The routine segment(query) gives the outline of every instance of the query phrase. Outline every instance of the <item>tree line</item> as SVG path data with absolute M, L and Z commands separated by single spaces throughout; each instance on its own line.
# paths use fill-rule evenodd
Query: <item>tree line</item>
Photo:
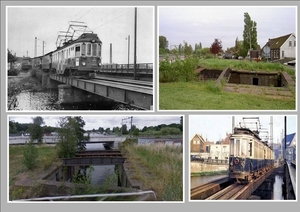
M 168 53 L 179 55 L 194 55 L 203 57 L 208 58 L 218 54 L 224 52 L 221 39 L 217 38 L 212 39 L 213 41 L 210 47 L 203 47 L 201 42 L 195 44 L 194 48 L 184 40 L 182 44 L 174 45 L 169 46 L 169 42 L 165 36 L 161 35 L 159 38 L 159 54 L 162 55 Z M 241 41 L 236 40 L 235 46 L 229 48 L 226 50 L 233 52 L 236 57 L 240 56 L 244 57 L 247 56 L 248 50 L 257 49 L 258 45 L 257 40 L 257 23 L 251 19 L 250 15 L 246 12 L 244 15 L 244 21 L 243 40 Z

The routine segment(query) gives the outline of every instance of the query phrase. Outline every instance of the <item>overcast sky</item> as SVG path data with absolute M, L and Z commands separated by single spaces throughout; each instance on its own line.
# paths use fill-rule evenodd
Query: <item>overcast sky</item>
M 97 129 L 100 127 L 113 129 L 113 127 L 121 127 L 121 124 L 127 124 L 128 129 L 130 128 L 130 124 L 131 116 L 117 115 L 82 115 L 84 122 L 85 120 L 85 125 L 84 129 L 87 130 Z M 146 115 L 140 116 L 142 115 L 133 115 L 132 124 L 136 126 L 137 128 L 141 129 L 145 126 L 149 127 L 150 126 L 156 126 L 162 124 L 168 125 L 173 123 L 180 124 L 180 115 Z M 65 116 L 53 115 L 38 115 L 43 117 L 44 121 L 47 126 L 57 127 L 59 117 Z M 17 116 L 9 116 L 9 120 L 21 123 L 32 123 L 32 118 L 37 116 L 19 115 Z
M 232 133 L 232 116 L 226 115 L 220 115 L 216 116 L 208 115 L 189 115 L 189 139 L 190 141 L 195 134 L 200 134 L 206 140 L 215 142 L 225 138 L 227 133 Z M 243 121 L 243 117 L 259 117 L 260 124 L 264 132 L 260 136 L 265 138 L 270 136 L 270 116 L 263 116 L 259 115 L 259 116 L 254 115 L 250 116 L 249 115 L 243 116 L 234 116 L 235 123 L 234 126 L 238 126 L 241 121 L 242 127 L 244 122 L 246 123 L 258 121 L 255 119 L 244 119 L 246 121 Z M 273 142 L 278 143 L 281 139 L 281 134 L 284 129 L 284 116 L 273 116 Z M 296 116 L 287 116 L 287 134 L 295 133 L 297 128 L 296 127 Z M 256 125 L 249 125 L 249 124 L 245 126 L 249 126 L 251 128 Z
M 201 6 L 181 7 L 159 7 L 158 13 L 159 19 L 159 35 L 166 37 L 169 42 L 169 46 L 183 44 L 184 41 L 191 45 L 194 50 L 195 43 L 202 43 L 202 47 L 210 47 L 216 38 L 221 39 L 224 50 L 234 46 L 236 38 L 239 40 L 243 40 L 244 21 L 244 13 L 248 13 L 253 21 L 257 22 L 257 37 L 258 43 L 262 48 L 269 38 L 279 37 L 287 34 L 294 33 L 296 34 L 296 7 L 283 7 L 247 6 Z
M 81 6 L 77 7 L 35 7 L 30 6 L 26 7 L 7 7 L 7 48 L 18 56 L 27 56 L 27 51 L 29 56 L 34 57 L 35 36 L 38 38 L 37 56 L 42 55 L 43 45 L 43 41 L 45 41 L 45 47 L 44 52 L 47 53 L 56 49 L 56 44 L 57 36 L 59 31 L 67 31 L 69 26 L 69 21 L 76 21 L 85 22 L 92 31 L 97 34 L 103 44 L 102 49 L 102 55 L 103 63 L 108 63 L 110 60 L 110 44 L 112 44 L 112 63 L 127 64 L 128 60 L 128 40 L 124 39 L 130 35 L 130 63 L 134 62 L 134 23 L 135 7 L 85 7 Z M 153 63 L 154 33 L 154 7 L 137 7 L 137 63 Z

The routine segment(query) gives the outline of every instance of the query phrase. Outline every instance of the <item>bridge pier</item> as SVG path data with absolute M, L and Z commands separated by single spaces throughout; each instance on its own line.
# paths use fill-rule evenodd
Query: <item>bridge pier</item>
M 57 88 L 59 84 L 58 82 L 50 79 L 49 75 L 51 74 L 47 73 L 44 73 L 46 74 L 42 74 L 42 87 L 45 88 L 49 89 L 50 88 Z

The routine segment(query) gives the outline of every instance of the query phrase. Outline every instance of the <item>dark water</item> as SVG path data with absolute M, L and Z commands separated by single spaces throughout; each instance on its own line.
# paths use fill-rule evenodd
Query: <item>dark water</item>
M 96 185 L 103 185 L 106 179 L 110 177 L 114 174 L 114 170 L 115 166 L 113 165 L 103 165 L 99 166 L 95 166 L 93 167 L 94 169 L 91 173 L 92 178 L 91 180 L 91 184 Z M 105 150 L 104 146 L 100 143 L 95 143 L 97 144 L 86 144 L 87 150 Z M 87 172 L 88 174 L 88 169 Z
M 67 104 L 57 104 L 58 98 L 58 93 L 57 89 L 51 89 L 47 91 L 37 92 L 23 91 L 16 96 L 17 101 L 16 101 L 15 105 L 11 110 L 23 111 L 36 110 L 40 111 L 47 110 L 140 110 L 117 102 L 112 101 L 96 102 L 86 102 Z

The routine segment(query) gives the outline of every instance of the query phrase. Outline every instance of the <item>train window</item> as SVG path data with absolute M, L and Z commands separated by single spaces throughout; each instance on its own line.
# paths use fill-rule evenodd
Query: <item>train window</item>
M 75 56 L 78 57 L 80 56 L 80 47 L 78 44 L 75 48 Z
M 86 44 L 84 42 L 82 45 L 82 51 L 81 55 L 84 56 L 85 56 L 86 50 Z
M 91 56 L 91 44 L 87 44 L 87 55 L 90 56 Z
M 232 139 L 234 138 L 230 139 L 230 155 L 232 155 L 233 157 L 234 153 L 234 139 Z
M 99 58 L 101 55 L 101 44 L 99 43 L 98 54 Z
M 247 156 L 247 146 L 248 148 L 247 143 L 248 143 L 247 140 L 243 139 L 242 141 L 241 148 L 241 156 Z
M 252 142 L 250 142 L 249 145 L 249 156 L 252 157 Z
M 97 56 L 97 45 L 98 44 L 94 43 L 92 45 L 92 56 Z
M 236 140 L 235 147 L 236 152 L 235 150 L 235 156 L 240 156 L 240 140 Z

